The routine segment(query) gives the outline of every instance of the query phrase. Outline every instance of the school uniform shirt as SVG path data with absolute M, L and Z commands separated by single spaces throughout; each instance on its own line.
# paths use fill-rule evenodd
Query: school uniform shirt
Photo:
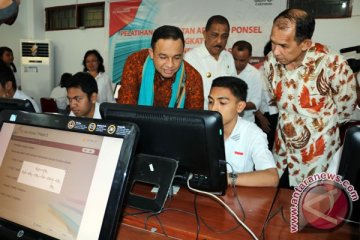
M 93 117 L 91 118 L 97 119 L 101 119 L 100 109 L 99 111 L 99 109 L 100 105 L 97 101 L 95 104 L 95 108 Z M 69 115 L 69 116 L 73 116 L 74 118 L 75 114 L 71 111 Z
M 251 122 L 255 122 L 255 118 L 254 113 L 259 107 L 261 103 L 262 97 L 262 85 L 261 74 L 258 69 L 255 68 L 255 67 L 248 63 L 241 73 L 237 75 L 237 77 L 245 81 L 248 87 L 247 94 L 246 102 L 253 102 L 256 108 L 254 109 L 248 110 L 244 110 L 242 115 L 243 119 L 247 120 Z
M 275 162 L 271 153 L 268 148 L 268 143 L 266 134 L 255 124 L 239 117 L 238 116 L 237 122 L 231 134 L 225 141 L 225 147 L 226 161 L 231 164 L 232 168 L 227 165 L 227 171 L 231 172 L 233 168 L 235 173 L 250 172 L 257 170 L 263 170 L 271 168 L 276 168 Z
M 220 53 L 218 60 L 215 59 L 208 51 L 204 43 L 203 43 L 198 47 L 194 48 L 188 51 L 185 55 L 185 60 L 193 66 L 201 75 L 203 83 L 204 103 L 204 109 L 207 110 L 208 108 L 208 96 L 210 92 L 212 81 L 216 78 L 222 76 L 236 76 L 235 62 L 232 55 L 228 51 L 224 50 Z
M 26 99 L 30 100 L 30 101 L 32 104 L 35 110 L 35 111 L 39 113 L 40 111 L 40 109 L 35 101 L 30 97 L 20 90 L 16 90 L 14 95 L 13 96 L 14 99 L 24 99 L 22 100 Z
M 115 102 L 113 88 L 112 90 L 112 85 L 109 77 L 106 73 L 102 72 L 99 72 L 95 79 L 97 83 L 98 89 L 98 93 L 97 102 L 101 103 L 106 102 L 110 102 L 114 103 Z

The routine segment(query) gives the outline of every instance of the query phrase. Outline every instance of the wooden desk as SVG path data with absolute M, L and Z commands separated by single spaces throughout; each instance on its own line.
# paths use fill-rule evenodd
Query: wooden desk
M 149 213 L 136 215 L 128 215 L 140 211 L 133 208 L 127 207 L 125 211 L 127 215 L 123 218 L 119 230 L 118 239 L 127 239 L 125 234 L 129 234 L 129 226 L 145 229 L 145 221 L 147 230 L 156 229 L 157 232 L 173 238 L 184 239 L 196 239 L 197 227 L 198 226 L 195 215 L 194 206 L 194 193 L 188 191 L 184 186 L 172 200 L 168 199 L 165 205 L 165 211 L 158 215 L 150 217 Z M 197 195 L 196 203 L 198 216 L 202 218 L 206 224 L 217 231 L 225 231 L 225 233 L 219 233 L 209 229 L 204 223 L 200 221 L 199 239 L 251 239 L 249 233 L 239 225 L 233 217 L 216 201 L 208 197 Z M 238 187 L 236 190 L 241 204 L 245 212 L 245 224 L 253 231 L 256 236 L 260 237 L 265 223 L 270 211 L 276 192 L 276 188 L 254 188 Z M 244 217 L 234 194 L 233 189 L 229 188 L 225 196 L 221 197 L 236 213 L 242 220 Z M 154 236 L 147 231 L 148 235 L 142 239 L 157 239 L 158 235 Z M 227 231 L 237 226 L 239 227 L 232 231 Z
M 143 240 L 147 239 L 158 240 L 167 240 L 176 239 L 174 238 L 167 237 L 162 234 L 151 232 L 144 229 L 125 224 L 121 224 L 120 228 L 118 233 L 117 240 Z
M 291 203 L 290 203 L 293 190 L 287 189 L 280 189 L 274 202 L 273 208 L 269 216 L 274 216 L 270 218 L 264 230 L 265 239 L 281 239 L 304 240 L 347 240 L 360 239 L 360 225 L 350 224 L 346 224 L 334 229 L 330 230 L 321 230 L 313 228 L 308 227 L 298 232 L 294 233 L 290 233 L 290 209 Z M 282 209 L 282 211 L 278 210 Z

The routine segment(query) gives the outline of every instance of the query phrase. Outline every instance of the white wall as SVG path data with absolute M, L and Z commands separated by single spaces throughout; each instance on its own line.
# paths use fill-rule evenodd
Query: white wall
M 20 39 L 30 39 L 35 37 L 43 39 L 44 37 L 44 30 L 35 32 L 34 28 L 41 29 L 38 22 L 39 18 L 33 18 L 34 14 L 34 9 L 42 9 L 42 1 L 36 1 L 36 7 L 34 7 L 34 0 L 27 0 L 25 1 L 21 1 L 19 12 L 17 19 L 14 24 L 10 26 L 3 24 L 0 27 L 0 46 L 6 46 L 10 47 L 13 51 L 14 55 L 14 61 L 16 66 L 20 71 Z
M 56 82 L 60 81 L 61 74 L 65 72 L 75 73 L 83 70 L 82 61 L 86 51 L 92 49 L 97 49 L 103 57 L 104 59 L 105 70 L 108 70 L 107 66 L 107 62 L 108 26 L 108 22 L 106 19 L 105 24 L 106 27 L 100 28 L 79 29 L 55 31 L 48 31 L 45 33 L 45 37 L 54 43 L 55 59 L 55 70 Z M 79 4 L 93 2 L 105 2 L 100 0 L 64 0 L 60 1 L 54 0 L 42 0 L 44 3 L 44 8 L 62 5 Z M 107 2 L 104 9 L 108 9 L 108 4 Z
M 314 41 L 323 43 L 327 45 L 336 52 L 343 48 L 360 45 L 360 32 L 359 28 L 360 24 L 360 0 L 354 0 L 353 3 L 352 18 L 330 19 L 316 19 L 316 25 L 314 34 L 313 39 Z
M 98 2 L 102 0 L 23 0 L 21 2 L 19 15 L 17 20 L 12 26 L 4 25 L 0 25 L 0 45 L 12 48 L 14 52 L 16 66 L 20 69 L 20 39 L 48 39 L 53 42 L 55 49 L 55 79 L 58 84 L 62 72 L 69 72 L 74 73 L 82 70 L 82 61 L 84 53 L 90 49 L 98 49 L 104 58 L 106 70 L 110 70 L 108 64 L 108 12 L 106 11 L 104 28 L 96 28 L 81 30 L 45 31 L 45 8 L 54 6 L 85 3 L 92 2 Z M 313 39 L 318 42 L 326 44 L 336 51 L 338 51 L 342 48 L 351 46 L 360 45 L 360 33 L 359 29 L 360 21 L 360 0 L 354 0 L 353 5 L 353 17 L 344 19 L 316 19 L 316 27 Z M 109 0 L 105 0 L 105 9 L 108 9 Z

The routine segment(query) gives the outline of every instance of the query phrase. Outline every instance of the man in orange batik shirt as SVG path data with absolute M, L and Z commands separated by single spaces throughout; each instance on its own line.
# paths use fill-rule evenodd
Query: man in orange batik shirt
M 341 55 L 330 54 L 326 47 L 317 43 L 313 43 L 311 39 L 315 26 L 315 20 L 311 15 L 301 9 L 287 9 L 278 15 L 274 20 L 270 38 L 272 45 L 272 51 L 268 55 L 264 65 L 266 75 L 270 83 L 270 90 L 279 109 L 279 119 L 273 152 L 276 161 L 280 179 L 279 186 L 296 186 L 304 179 L 312 174 L 326 171 L 340 145 L 339 130 L 339 125 L 349 120 L 354 109 L 356 97 L 354 76 L 345 59 Z

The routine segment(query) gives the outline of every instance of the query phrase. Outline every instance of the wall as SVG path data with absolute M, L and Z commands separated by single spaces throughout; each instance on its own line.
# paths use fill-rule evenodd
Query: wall
M 1 25 L 0 30 L 0 45 L 9 47 L 14 51 L 15 63 L 20 70 L 20 39 L 36 39 L 40 40 L 47 39 L 53 43 L 55 55 L 55 81 L 59 84 L 61 73 L 66 72 L 75 73 L 82 70 L 82 60 L 86 51 L 90 49 L 97 49 L 104 58 L 106 69 L 107 61 L 108 27 L 87 29 L 82 30 L 78 29 L 73 30 L 53 31 L 45 31 L 45 8 L 62 5 L 79 4 L 93 2 L 105 2 L 100 0 L 64 0 L 60 1 L 54 0 L 23 0 L 20 5 L 20 9 L 18 17 L 15 23 L 11 26 L 5 25 Z M 105 15 L 106 19 L 104 23 L 108 26 L 107 15 Z M 108 8 L 108 2 L 106 2 L 105 7 Z
M 82 70 L 82 61 L 84 53 L 90 49 L 98 49 L 104 58 L 105 64 L 105 68 L 109 69 L 107 64 L 108 60 L 108 14 L 106 11 L 105 20 L 105 28 L 82 29 L 44 32 L 45 20 L 45 8 L 60 5 L 78 4 L 92 2 L 98 2 L 102 0 L 23 0 L 21 2 L 19 15 L 17 20 L 12 26 L 0 25 L 0 45 L 8 46 L 13 49 L 14 53 L 16 66 L 20 67 L 20 39 L 48 39 L 52 41 L 55 47 L 55 79 L 58 83 L 62 72 L 69 72 L 74 73 Z M 317 23 L 313 39 L 316 41 L 324 43 L 330 46 L 333 50 L 338 51 L 342 48 L 351 46 L 360 45 L 360 31 L 357 29 L 360 24 L 360 0 L 354 0 L 353 5 L 353 17 L 344 19 L 316 19 Z M 105 6 L 107 10 L 110 1 L 109 0 L 105 0 Z
M 65 72 L 75 73 L 83 70 L 82 62 L 85 51 L 92 49 L 97 49 L 104 58 L 105 70 L 107 70 L 107 64 L 108 26 L 107 18 L 105 15 L 105 28 L 98 28 L 80 29 L 56 31 L 48 31 L 45 33 L 45 37 L 54 43 L 55 56 L 55 71 L 56 81 L 59 82 L 61 74 Z M 44 8 L 62 5 L 79 4 L 93 2 L 105 2 L 100 0 L 64 0 L 60 1 L 52 0 L 44 0 Z M 108 9 L 108 3 L 105 4 L 105 9 Z
M 354 0 L 353 3 L 352 18 L 332 19 L 316 19 L 316 25 L 313 40 L 319 42 L 326 44 L 333 50 L 338 51 L 343 48 L 360 45 L 360 32 L 359 28 L 360 24 L 360 0 Z M 360 58 L 360 53 L 357 57 Z
M 27 0 L 25 1 L 21 1 L 19 12 L 17 19 L 14 24 L 10 26 L 3 23 L 0 27 L 0 45 L 9 47 L 13 50 L 14 56 L 14 62 L 18 69 L 20 69 L 20 39 L 28 39 L 37 38 L 44 39 L 44 30 L 40 31 L 41 27 L 39 26 L 43 21 L 41 17 L 34 12 L 38 13 L 39 10 L 43 9 L 42 0 L 37 0 L 35 5 L 34 2 L 36 0 Z M 33 16 L 37 15 L 37 17 Z

